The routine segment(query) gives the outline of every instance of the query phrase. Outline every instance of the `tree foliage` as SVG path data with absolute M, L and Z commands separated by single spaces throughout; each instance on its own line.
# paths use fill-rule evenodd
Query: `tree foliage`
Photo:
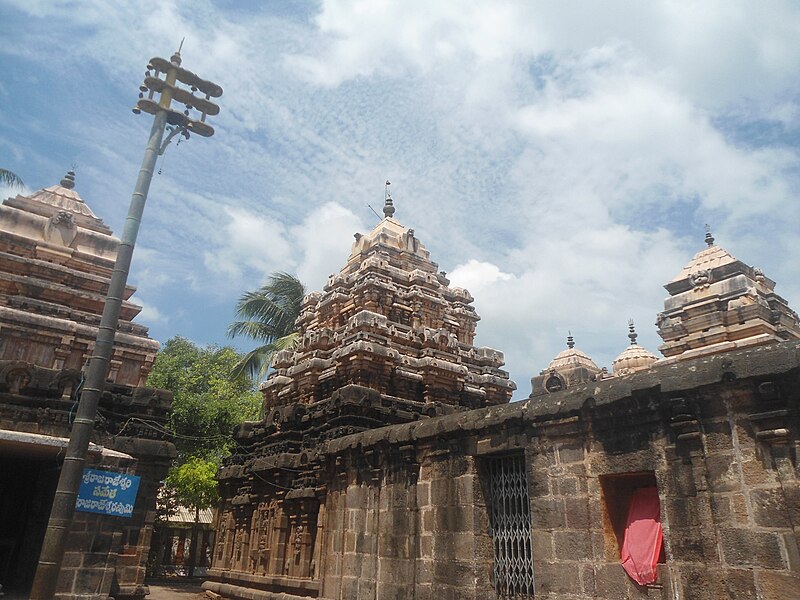
M 231 324 L 228 329 L 228 335 L 232 337 L 241 336 L 249 337 L 262 344 L 245 355 L 234 367 L 234 375 L 238 376 L 246 374 L 255 379 L 262 379 L 266 374 L 276 352 L 295 347 L 299 338 L 296 329 L 296 320 L 300 313 L 305 290 L 304 284 L 295 276 L 284 272 L 272 273 L 265 285 L 254 291 L 243 294 L 236 305 L 236 316 L 241 319 Z
M 13 172 L 9 170 L 0 168 L 0 183 L 5 184 L 11 187 L 22 188 L 24 184 L 23 180 L 19 176 Z
M 188 458 L 199 457 L 217 463 L 232 450 L 234 428 L 243 421 L 256 419 L 259 414 L 261 399 L 253 381 L 245 375 L 232 375 L 233 368 L 242 358 L 233 348 L 212 346 L 201 348 L 190 341 L 180 337 L 174 337 L 167 342 L 157 356 L 153 369 L 148 379 L 148 385 L 173 391 L 172 413 L 169 427 L 173 431 L 178 452 L 178 464 L 188 462 Z
M 167 489 L 167 496 L 172 496 L 180 505 L 197 510 L 201 510 L 215 505 L 219 499 L 219 494 L 215 474 L 219 467 L 219 462 L 194 456 L 189 458 L 182 464 L 171 469 L 165 482 Z

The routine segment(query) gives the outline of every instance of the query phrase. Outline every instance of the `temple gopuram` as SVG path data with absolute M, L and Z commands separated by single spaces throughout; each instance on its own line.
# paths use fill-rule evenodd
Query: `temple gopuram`
M 628 344 L 608 369 L 600 367 L 568 337 L 568 346 L 534 379 L 527 401 L 508 403 L 514 386 L 502 369 L 502 352 L 473 346 L 477 320 L 469 292 L 450 286 L 412 230 L 395 221 L 393 201 L 387 197 L 383 220 L 368 235 L 357 234 L 349 259 L 339 274 L 331 276 L 323 292 L 307 295 L 297 324 L 301 339 L 296 349 L 279 353 L 263 389 L 265 418 L 241 425 L 236 432 L 237 449 L 218 473 L 222 501 L 216 521 L 216 544 L 205 590 L 225 598 L 257 600 L 609 599 L 800 598 L 800 464 L 800 328 L 796 315 L 774 291 L 775 283 L 710 242 L 666 288 L 670 295 L 658 320 L 664 359 L 638 344 L 633 322 L 628 323 Z
M 5 600 L 28 598 L 81 386 L 85 364 L 92 354 L 119 241 L 74 190 L 74 172 L 69 172 L 59 185 L 5 200 L 0 207 L 0 491 L 0 583 Z M 62 599 L 109 600 L 143 599 L 148 593 L 144 580 L 158 488 L 176 451 L 164 431 L 171 405 L 171 393 L 143 387 L 160 345 L 147 336 L 147 328 L 132 322 L 142 308 L 128 301 L 136 289 L 128 285 L 122 305 L 120 322 L 86 466 L 108 472 L 142 477 L 131 515 L 124 517 L 77 511 L 68 540 L 56 596 Z

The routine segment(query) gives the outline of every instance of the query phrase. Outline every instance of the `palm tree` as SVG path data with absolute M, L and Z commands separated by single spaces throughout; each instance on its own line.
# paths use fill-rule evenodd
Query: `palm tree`
M 233 376 L 237 376 L 246 373 L 255 379 L 262 379 L 266 374 L 271 364 L 273 356 L 279 351 L 294 348 L 299 340 L 299 334 L 296 329 L 296 320 L 299 315 L 305 291 L 305 285 L 295 276 L 284 272 L 279 272 L 271 274 L 265 285 L 255 291 L 247 292 L 240 297 L 236 307 L 236 316 L 242 320 L 236 321 L 228 327 L 228 334 L 231 338 L 242 334 L 263 344 L 248 353 L 234 366 Z
M 13 172 L 9 170 L 0 168 L 0 183 L 13 187 L 22 188 L 24 185 L 24 183 L 20 177 Z

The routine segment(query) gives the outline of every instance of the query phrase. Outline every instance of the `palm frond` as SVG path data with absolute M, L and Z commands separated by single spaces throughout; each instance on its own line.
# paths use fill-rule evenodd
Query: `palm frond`
M 246 373 L 255 379 L 265 376 L 275 353 L 282 350 L 294 348 L 299 340 L 299 335 L 296 331 L 296 321 L 301 309 L 306 287 L 294 276 L 283 271 L 272 274 L 264 285 L 254 291 L 244 293 L 236 304 L 236 315 L 240 320 L 233 322 L 228 328 L 227 332 L 230 337 L 243 336 L 253 339 L 263 344 L 245 355 L 234 369 L 233 374 L 237 376 Z
M 7 185 L 11 187 L 21 188 L 24 187 L 24 183 L 22 179 L 17 175 L 13 172 L 9 170 L 0 168 L 0 182 Z

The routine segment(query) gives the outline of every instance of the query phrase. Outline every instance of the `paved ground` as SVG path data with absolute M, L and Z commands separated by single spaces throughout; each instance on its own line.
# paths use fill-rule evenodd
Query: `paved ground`
M 187 581 L 179 579 L 165 579 L 167 580 L 147 581 L 146 583 L 149 587 L 151 594 L 147 596 L 147 600 L 208 600 L 208 597 L 203 593 L 201 588 L 202 580 L 197 580 Z

